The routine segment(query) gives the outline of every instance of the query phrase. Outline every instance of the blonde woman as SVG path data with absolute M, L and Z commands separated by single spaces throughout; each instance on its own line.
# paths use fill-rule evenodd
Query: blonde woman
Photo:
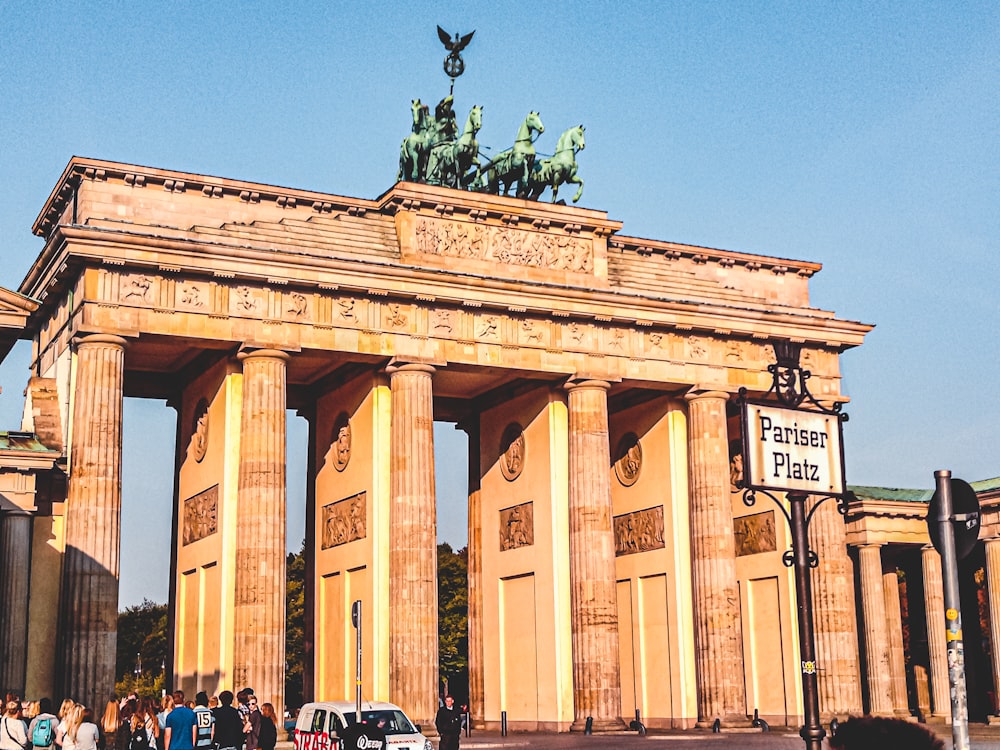
M 118 702 L 114 700 L 110 700 L 107 704 L 100 724 L 105 740 L 105 750 L 123 750 L 119 746 L 119 731 L 121 727 L 120 709 Z
M 76 728 L 74 736 L 75 750 L 98 750 L 98 746 L 100 742 L 100 730 L 96 722 L 94 711 L 88 707 L 82 707 L 80 714 L 80 721 Z
M 20 717 L 21 710 L 20 701 L 12 700 L 6 704 L 6 710 L 0 721 L 0 750 L 25 750 L 29 744 L 26 725 Z
M 64 716 L 63 720 L 66 726 L 65 732 L 62 739 L 62 750 L 78 750 L 77 745 L 77 734 L 82 722 L 83 717 L 84 705 L 73 703 Z
M 67 728 L 67 715 L 76 703 L 71 699 L 64 699 L 57 714 L 59 720 L 56 731 L 55 743 L 57 747 L 62 747 Z

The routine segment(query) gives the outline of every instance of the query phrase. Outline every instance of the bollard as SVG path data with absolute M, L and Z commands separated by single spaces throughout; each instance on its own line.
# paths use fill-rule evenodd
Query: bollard
M 769 724 L 764 720 L 759 717 L 759 711 L 756 707 L 754 710 L 754 715 L 751 723 L 753 727 L 760 728 L 762 732 L 769 732 Z
M 839 728 L 839 721 L 835 716 L 830 723 L 830 732 L 831 736 L 836 736 L 837 732 Z
M 584 733 L 586 735 L 592 735 L 593 729 L 593 717 L 589 715 L 586 719 Z
M 502 710 L 501 715 L 501 736 L 506 738 L 507 734 L 507 712 Z
M 721 733 L 721 719 L 716 718 L 712 726 L 712 733 Z
M 465 735 L 468 739 L 471 733 L 471 711 L 466 711 L 464 715 L 465 731 Z

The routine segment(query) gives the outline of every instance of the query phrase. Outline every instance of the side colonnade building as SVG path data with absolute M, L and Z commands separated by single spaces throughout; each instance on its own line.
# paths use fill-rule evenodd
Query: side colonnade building
M 791 540 L 777 510 L 746 506 L 735 487 L 739 431 L 733 400 L 740 387 L 758 395 L 769 390 L 773 340 L 800 342 L 813 394 L 822 401 L 842 401 L 839 355 L 862 342 L 870 328 L 809 305 L 809 280 L 820 264 L 629 237 L 601 211 L 403 183 L 370 200 L 73 157 L 33 225 L 45 245 L 17 292 L 0 297 L 19 335 L 34 342 L 22 437 L 37 465 L 25 474 L 46 487 L 44 503 L 25 491 L 3 519 L 0 541 L 8 613 L 22 603 L 29 624 L 4 614 L 3 643 L 6 686 L 27 695 L 69 696 L 99 706 L 114 690 L 121 505 L 149 501 L 121 494 L 122 398 L 164 398 L 177 414 L 171 574 L 172 682 L 185 691 L 254 688 L 261 700 L 284 706 L 285 414 L 291 408 L 308 419 L 306 694 L 322 700 L 354 696 L 352 601 L 363 601 L 365 697 L 393 700 L 427 728 L 437 709 L 436 496 L 432 423 L 450 420 L 469 435 L 469 646 L 471 710 L 476 723 L 526 729 L 615 729 L 638 710 L 647 726 L 676 727 L 744 722 L 755 709 L 772 724 L 796 724 L 802 715 L 793 575 L 780 561 Z M 809 529 L 821 565 L 813 572 L 821 710 L 826 718 L 863 709 L 853 575 L 845 520 L 826 502 Z M 17 587 L 9 571 L 31 569 L 29 585 Z M 59 652 L 27 646 L 44 636 Z M 862 571 L 870 571 L 868 546 L 860 546 Z

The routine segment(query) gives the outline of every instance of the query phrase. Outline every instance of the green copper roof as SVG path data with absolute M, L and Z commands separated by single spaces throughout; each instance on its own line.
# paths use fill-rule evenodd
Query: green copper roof
M 848 487 L 860 499 L 903 502 L 928 503 L 934 493 L 934 489 L 913 489 L 864 486 L 852 486 Z M 976 494 L 1000 489 L 1000 477 L 970 483 Z
M 30 451 L 34 452 L 43 453 L 56 452 L 51 450 L 42 444 L 34 433 L 26 432 L 5 431 L 0 433 L 0 450 Z

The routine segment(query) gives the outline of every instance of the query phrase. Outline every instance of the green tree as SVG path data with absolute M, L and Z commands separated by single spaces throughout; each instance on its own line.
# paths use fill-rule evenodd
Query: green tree
M 288 553 L 286 561 L 286 631 L 285 654 L 286 669 L 285 684 L 285 702 L 291 708 L 301 706 L 303 701 L 303 676 L 305 665 L 305 545 L 305 540 L 298 554 Z
M 466 703 L 468 696 L 468 586 L 467 547 L 455 553 L 448 543 L 438 544 L 438 595 L 439 617 L 439 661 L 441 677 L 448 692 L 455 696 L 458 703 Z
M 133 689 L 140 694 L 154 696 L 164 687 L 163 667 L 168 652 L 167 606 L 144 599 L 141 604 L 127 608 L 118 614 L 118 626 L 116 664 L 116 690 L 122 695 Z

